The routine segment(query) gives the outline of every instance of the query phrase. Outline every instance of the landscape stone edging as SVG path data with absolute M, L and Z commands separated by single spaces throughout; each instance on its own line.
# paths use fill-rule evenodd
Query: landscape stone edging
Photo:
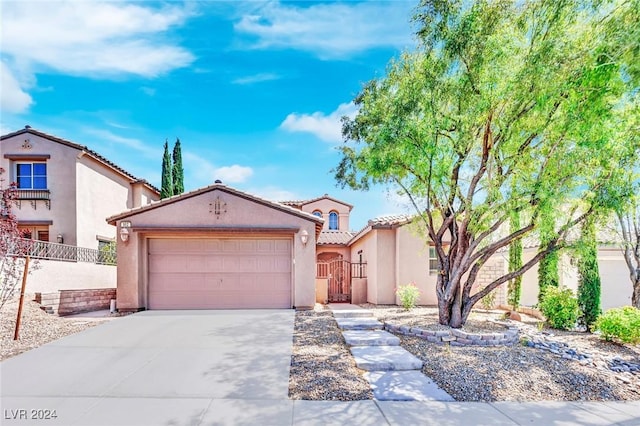
M 504 332 L 484 333 L 472 333 L 463 331 L 458 329 L 446 330 L 426 330 L 416 327 L 412 327 L 405 325 L 400 325 L 387 322 L 383 322 L 384 326 L 383 329 L 398 334 L 417 337 L 434 343 L 443 344 L 448 343 L 454 346 L 507 346 L 515 344 L 519 342 L 519 328 L 495 321 L 491 321 L 508 329 Z

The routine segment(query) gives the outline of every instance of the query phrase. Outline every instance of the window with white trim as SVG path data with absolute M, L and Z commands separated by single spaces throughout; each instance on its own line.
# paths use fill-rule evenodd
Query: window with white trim
M 16 180 L 18 189 L 47 189 L 47 166 L 46 162 L 18 162 L 16 165 Z
M 429 274 L 431 275 L 435 275 L 438 273 L 439 269 L 439 262 L 436 249 L 435 246 L 430 246 L 429 249 Z
M 329 230 L 337 230 L 339 229 L 338 222 L 338 213 L 336 212 L 330 212 L 329 217 Z

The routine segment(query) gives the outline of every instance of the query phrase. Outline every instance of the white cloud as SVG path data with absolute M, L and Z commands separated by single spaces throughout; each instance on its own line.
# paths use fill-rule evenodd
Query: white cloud
M 352 118 L 357 114 L 357 108 L 352 102 L 340 104 L 336 110 L 327 115 L 321 112 L 315 112 L 311 114 L 301 114 L 293 113 L 289 114 L 281 124 L 279 128 L 292 132 L 305 132 L 313 134 L 322 140 L 328 142 L 339 142 L 342 140 L 341 131 L 341 117 L 346 116 Z
M 217 167 L 207 160 L 201 155 L 188 151 L 183 151 L 183 160 L 185 172 L 189 174 L 190 181 L 196 187 L 203 187 L 213 184 L 215 180 L 220 179 L 224 184 L 236 183 L 240 183 L 244 182 L 252 176 L 254 172 L 251 167 L 237 165 Z
M 4 62 L 0 62 L 0 85 L 2 89 L 0 92 L 0 110 L 4 113 L 21 113 L 26 111 L 33 102 L 31 96 L 22 90 L 19 83 Z
M 226 166 L 218 168 L 213 171 L 215 179 L 219 179 L 224 183 L 240 183 L 244 182 L 253 175 L 253 169 L 249 167 L 237 165 L 233 165 L 231 166 Z
M 158 148 L 154 148 L 145 144 L 138 139 L 120 136 L 107 130 L 99 129 L 88 127 L 84 127 L 82 130 L 86 133 L 100 139 L 100 141 L 105 141 L 121 145 L 142 154 L 148 158 L 161 159 L 162 151 Z M 90 146 L 100 146 L 100 143 L 91 143 Z
M 166 33 L 170 28 L 181 25 L 191 14 L 190 7 L 166 6 L 160 8 L 146 7 L 142 4 L 130 4 L 115 2 L 58 1 L 54 2 L 30 1 L 3 2 L 2 9 L 2 54 L 6 61 L 2 66 L 2 108 L 16 112 L 25 112 L 32 100 L 25 91 L 35 86 L 35 76 L 42 71 L 94 78 L 118 78 L 129 75 L 153 78 L 190 64 L 196 59 L 193 54 L 168 39 Z M 17 80 L 11 76 L 21 76 Z
M 236 79 L 231 82 L 234 84 L 247 85 L 264 82 L 269 81 L 277 80 L 281 78 L 279 75 L 272 73 L 261 73 L 253 75 L 242 77 Z
M 280 201 L 285 201 L 298 199 L 298 197 L 293 193 L 287 190 L 274 186 L 268 186 L 260 188 L 255 188 L 247 189 L 246 192 L 258 196 L 267 200 L 279 202 Z
M 18 63 L 42 66 L 63 73 L 94 76 L 132 74 L 148 77 L 154 77 L 189 64 L 194 60 L 194 56 L 186 50 L 162 38 L 161 34 L 174 26 L 182 24 L 190 14 L 188 10 L 173 6 L 156 9 L 135 4 L 108 2 L 82 2 L 72 1 L 50 2 L 10 2 L 3 4 L 3 54 L 12 56 Z
M 272 48 L 290 48 L 312 52 L 322 58 L 341 58 L 353 53 L 377 47 L 386 47 L 403 48 L 412 45 L 410 19 L 416 2 L 410 1 L 375 1 L 352 3 L 325 3 L 304 7 L 286 4 L 275 1 L 243 14 L 233 28 L 238 32 L 252 36 L 258 39 L 250 47 L 259 49 Z
M 144 93 L 149 96 L 154 96 L 156 93 L 156 89 L 149 87 L 144 86 L 139 89 Z

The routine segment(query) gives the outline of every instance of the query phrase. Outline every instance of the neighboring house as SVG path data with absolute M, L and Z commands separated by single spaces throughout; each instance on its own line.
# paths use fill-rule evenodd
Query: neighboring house
M 112 260 L 101 259 L 100 254 L 108 252 L 115 241 L 116 228 L 106 223 L 105 218 L 126 209 L 140 206 L 159 199 L 159 191 L 147 182 L 139 179 L 87 147 L 31 128 L 27 126 L 20 130 L 0 137 L 0 166 L 4 171 L 0 178 L 5 189 L 12 182 L 17 183 L 17 198 L 13 207 L 20 228 L 26 237 L 43 242 L 34 244 L 34 256 L 46 259 L 63 259 L 67 261 L 46 260 L 40 261 L 40 268 L 30 275 L 27 287 L 29 292 L 56 292 L 60 290 L 115 287 L 116 268 L 98 263 L 112 263 Z M 89 257 L 97 260 L 92 263 L 84 261 Z
M 18 195 L 14 210 L 20 228 L 31 238 L 42 241 L 54 242 L 95 249 L 115 239 L 115 228 L 105 222 L 105 218 L 125 209 L 140 206 L 159 199 L 159 191 L 147 182 L 137 178 L 87 147 L 39 131 L 27 126 L 20 130 L 0 137 L 0 166 L 6 171 L 0 176 L 5 186 L 12 182 L 17 183 Z
M 118 228 L 117 306 L 119 310 L 163 309 L 311 308 L 315 302 L 315 250 L 317 238 L 323 226 L 323 219 L 312 214 L 278 203 L 269 201 L 226 186 L 218 181 L 213 185 L 126 211 L 108 218 L 108 222 Z

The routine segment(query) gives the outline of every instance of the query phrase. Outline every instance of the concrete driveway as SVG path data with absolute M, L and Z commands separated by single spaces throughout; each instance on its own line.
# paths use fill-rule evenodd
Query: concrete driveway
M 292 424 L 293 402 L 288 399 L 288 380 L 291 357 L 294 314 L 293 310 L 239 310 L 235 311 L 149 311 L 121 318 L 51 343 L 0 363 L 1 393 L 0 424 L 129 425 L 271 424 Z M 38 419 L 54 411 L 57 418 L 48 420 Z

